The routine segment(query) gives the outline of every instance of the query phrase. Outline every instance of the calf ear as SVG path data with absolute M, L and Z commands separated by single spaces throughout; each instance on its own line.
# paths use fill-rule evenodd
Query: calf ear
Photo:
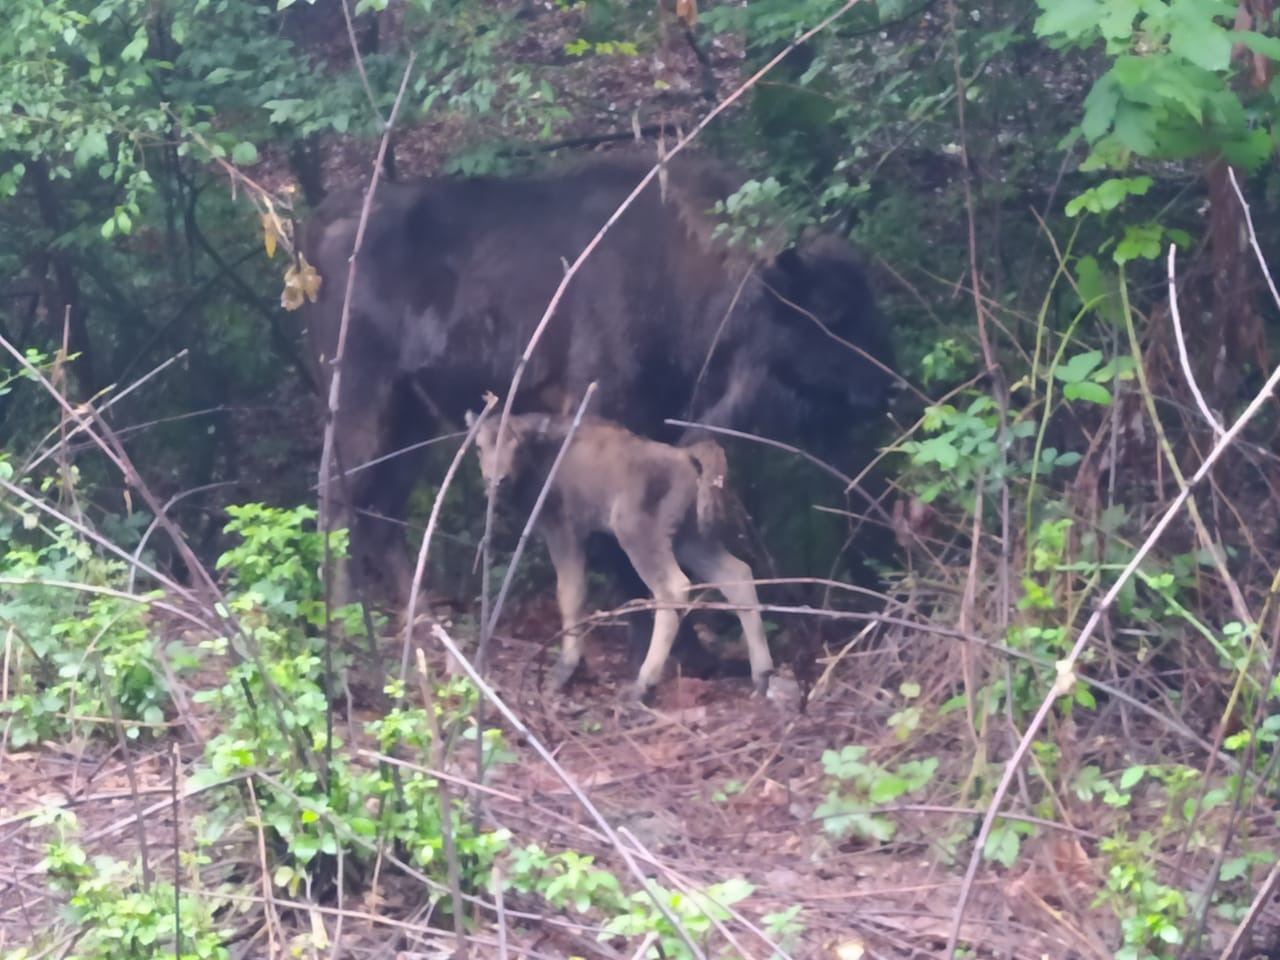
M 469 431 L 474 426 L 477 419 L 473 411 L 467 409 L 464 414 L 464 422 Z

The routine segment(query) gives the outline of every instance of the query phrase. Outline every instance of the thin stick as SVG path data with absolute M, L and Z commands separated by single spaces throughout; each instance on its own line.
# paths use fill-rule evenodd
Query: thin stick
M 570 774 L 560 765 L 552 754 L 533 733 L 484 680 L 441 625 L 435 624 L 432 628 L 433 633 L 477 687 L 483 697 L 493 704 L 516 731 L 534 750 L 566 787 L 599 828 L 624 861 L 628 870 L 645 891 L 659 911 L 681 938 L 697 960 L 706 960 L 706 956 L 661 898 L 656 895 L 628 847 Z
M 382 114 L 377 105 L 376 100 L 370 85 L 363 59 L 356 37 L 348 0 L 342 0 L 341 5 L 348 36 L 358 73 L 371 109 L 379 122 L 385 122 Z
M 1170 242 L 1167 260 L 1168 290 L 1170 312 L 1174 328 L 1177 350 L 1184 376 L 1202 415 L 1217 437 L 1222 435 L 1224 429 L 1209 407 L 1199 387 L 1190 363 L 1185 341 L 1179 307 L 1176 285 L 1176 244 Z
M 1249 240 L 1265 279 L 1269 290 L 1275 303 L 1280 307 L 1280 293 L 1273 278 L 1257 239 L 1250 207 L 1237 181 L 1233 167 L 1228 166 L 1228 176 L 1244 213 Z
M 486 400 L 486 404 L 467 432 L 463 442 L 456 452 L 444 477 L 433 503 L 426 528 L 421 542 L 406 604 L 403 644 L 400 671 L 400 679 L 402 683 L 407 679 L 417 597 L 425 572 L 427 558 L 435 529 L 446 494 L 482 422 L 490 413 L 497 400 L 491 395 Z
M 73 581 L 35 577 L 22 577 L 0 576 L 0 586 L 42 586 L 79 591 L 95 595 L 108 596 L 163 610 L 211 633 L 218 633 L 218 628 L 186 610 L 169 603 L 120 590 Z
M 342 365 L 350 322 L 351 307 L 358 260 L 373 201 L 380 178 L 392 128 L 399 111 L 415 61 L 415 56 L 411 52 L 391 112 L 385 123 L 368 189 L 365 193 L 350 256 L 334 356 L 329 361 L 332 369 L 327 400 L 327 415 L 323 438 L 319 478 L 320 508 L 320 528 L 324 533 L 324 549 L 326 634 L 330 634 L 331 594 L 331 560 L 328 533 L 332 515 L 331 466 L 334 455 L 334 440 L 337 416 L 339 412 Z
M 892 525 L 892 519 L 879 501 L 859 485 L 856 480 L 849 477 L 840 470 L 801 448 L 780 441 L 754 434 L 729 428 L 671 418 L 667 418 L 663 422 L 669 425 L 691 428 L 748 440 L 791 453 L 802 458 L 845 485 L 845 489 L 857 492 L 867 503 L 873 512 L 879 515 L 883 522 Z
M 437 780 L 437 791 L 441 820 L 441 840 L 446 859 L 448 881 L 453 899 L 453 918 L 457 944 L 456 958 L 467 960 L 469 955 L 465 922 L 458 855 L 454 839 L 452 792 L 447 781 Z M 422 648 L 418 647 L 415 652 L 419 686 L 431 741 L 430 751 L 432 764 L 439 770 L 445 767 L 444 745 L 433 696 L 433 678 Z
M 137 568 L 139 568 L 141 555 L 150 537 L 158 525 L 154 516 L 140 539 L 131 556 L 133 561 L 130 566 L 127 584 L 127 588 L 131 591 L 135 588 Z M 220 481 L 198 486 L 178 493 L 168 499 L 163 507 L 166 513 L 179 501 L 202 492 L 223 487 L 237 485 L 241 481 Z
M 1280 860 L 1278 860 L 1257 892 L 1245 916 L 1235 930 L 1220 956 L 1220 960 L 1234 960 L 1240 953 L 1244 942 L 1263 909 L 1280 886 Z
M 90 645 L 89 658 L 97 673 L 101 691 L 109 709 L 117 743 L 126 773 L 126 779 L 135 816 L 142 807 L 134 755 L 130 749 L 118 701 L 100 653 L 96 648 L 98 643 L 120 617 L 116 617 L 101 629 Z M 154 881 L 154 875 L 147 838 L 147 833 L 143 819 L 138 815 L 135 824 L 135 837 L 138 848 L 141 871 L 141 885 L 144 892 L 149 892 Z
M 172 813 L 173 868 L 175 941 L 175 953 L 179 956 L 183 955 L 182 943 L 181 902 L 182 880 L 181 843 L 181 834 L 183 819 L 180 801 L 179 778 L 181 766 L 181 759 L 177 743 L 171 740 L 169 754 L 171 767 L 170 772 L 169 797 Z
M 963 917 L 986 842 L 1005 796 L 1016 772 L 1058 697 L 1067 694 L 1075 680 L 1074 667 L 1104 617 L 1123 588 L 1175 518 L 1194 490 L 1280 385 L 1280 366 L 1277 366 L 1240 416 L 1218 440 L 1194 475 L 1179 491 L 1151 532 L 1090 616 L 1067 657 L 1058 663 L 1059 677 L 1045 697 L 1007 764 L 988 808 L 974 846 L 954 913 L 945 956 L 954 957 Z
M 104 549 L 121 559 L 132 568 L 140 569 L 163 587 L 182 598 L 194 603 L 198 602 L 198 598 L 193 592 L 146 564 L 134 558 L 129 554 L 86 525 L 66 515 L 53 506 L 31 495 L 20 487 L 0 477 L 0 488 L 70 527 L 87 539 L 96 543 Z
M 101 414 L 136 390 L 170 366 L 188 355 L 188 349 L 184 348 L 176 354 L 163 362 L 144 375 L 128 387 L 111 397 L 98 408 Z M 58 446 L 82 432 L 82 427 L 78 425 L 69 431 L 65 437 L 52 447 L 46 448 L 24 464 L 22 468 L 16 472 L 20 475 L 25 475 L 37 467 L 57 450 Z M 55 427 L 46 433 L 40 442 L 42 444 L 48 442 L 59 430 Z M 113 387 L 109 385 L 98 392 L 93 400 L 108 393 Z
M 221 593 L 209 572 L 195 555 L 182 533 L 164 513 L 158 501 L 143 481 L 124 448 L 119 444 L 109 426 L 94 407 L 86 403 L 73 408 L 69 402 L 29 360 L 8 340 L 0 335 L 0 348 L 11 355 L 54 399 L 61 409 L 68 415 L 90 436 L 120 473 L 127 484 L 137 490 L 148 507 L 170 536 L 182 559 L 193 575 L 200 579 L 214 597 L 221 601 Z M 101 436 L 92 429 L 82 410 L 92 415 L 102 430 Z M 185 590 L 178 590 L 185 595 L 191 595 Z

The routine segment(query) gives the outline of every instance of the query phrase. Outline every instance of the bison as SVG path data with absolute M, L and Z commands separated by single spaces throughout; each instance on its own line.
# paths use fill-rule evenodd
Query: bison
M 675 606 L 686 603 L 691 584 L 682 567 L 718 589 L 736 609 L 747 646 L 756 692 L 765 694 L 773 668 L 750 567 L 728 551 L 723 541 L 724 452 L 708 439 L 679 448 L 642 438 L 609 421 L 586 417 L 570 439 L 572 418 L 562 415 L 526 414 L 510 418 L 499 443 L 499 418 L 483 420 L 475 433 L 475 442 L 485 480 L 505 487 L 505 497 L 527 514 L 548 479 L 553 462 L 568 437 L 568 445 L 555 476 L 550 478 L 548 497 L 537 523 L 555 568 L 564 642 L 552 678 L 553 689 L 565 685 L 581 661 L 581 620 L 586 591 L 586 541 L 592 532 L 613 536 L 661 608 L 656 611 L 647 653 L 627 697 L 641 700 L 659 679 L 676 635 L 680 615 Z
M 876 310 L 867 280 L 848 244 L 832 235 L 815 235 L 776 252 L 750 252 L 724 242 L 712 211 L 741 181 L 708 158 L 680 156 L 669 161 L 666 175 L 643 191 L 576 275 L 526 370 L 513 412 L 564 412 L 593 379 L 600 383 L 593 411 L 653 439 L 680 439 L 663 419 L 680 418 L 755 432 L 818 449 L 840 438 L 843 429 L 881 410 L 893 382 L 888 330 Z M 458 421 L 485 391 L 506 392 L 518 359 L 566 269 L 651 166 L 644 157 L 605 155 L 547 173 L 514 177 L 437 178 L 415 183 L 388 183 L 377 189 L 357 267 L 335 429 L 337 463 L 349 482 L 337 484 L 333 525 L 351 527 L 352 558 L 370 573 L 389 573 L 393 591 L 407 587 L 409 567 L 399 524 L 420 469 L 416 455 L 386 457 Z M 301 250 L 324 280 L 306 316 L 311 348 L 328 382 L 363 192 L 351 189 L 329 195 L 303 230 Z

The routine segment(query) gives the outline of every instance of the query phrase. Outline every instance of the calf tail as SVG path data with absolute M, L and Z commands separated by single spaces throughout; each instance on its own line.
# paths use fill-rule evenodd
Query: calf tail
M 713 534 L 723 529 L 728 518 L 727 487 L 727 459 L 721 446 L 712 440 L 702 440 L 685 448 L 699 473 L 696 497 L 696 516 L 698 529 L 704 533 Z

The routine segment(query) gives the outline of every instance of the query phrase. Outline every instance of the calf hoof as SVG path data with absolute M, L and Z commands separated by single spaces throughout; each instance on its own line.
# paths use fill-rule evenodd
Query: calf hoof
M 653 689 L 637 681 L 623 685 L 619 697 L 620 702 L 626 705 L 644 704 Z
M 753 678 L 754 689 L 753 694 L 760 697 L 767 697 L 769 688 L 770 679 L 772 675 L 771 671 L 764 673 L 757 677 Z
M 551 672 L 548 687 L 553 692 L 557 692 L 562 690 L 568 683 L 576 671 L 577 664 L 568 664 L 563 661 L 557 661 Z

